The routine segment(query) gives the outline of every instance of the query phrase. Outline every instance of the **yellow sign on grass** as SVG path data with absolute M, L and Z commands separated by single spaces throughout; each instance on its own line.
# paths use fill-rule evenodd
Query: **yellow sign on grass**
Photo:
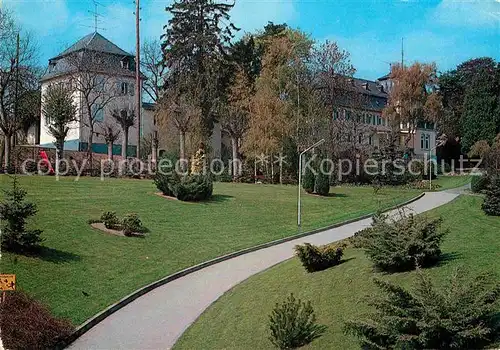
M 0 274 L 0 291 L 10 291 L 15 290 L 16 282 L 16 275 L 12 274 Z

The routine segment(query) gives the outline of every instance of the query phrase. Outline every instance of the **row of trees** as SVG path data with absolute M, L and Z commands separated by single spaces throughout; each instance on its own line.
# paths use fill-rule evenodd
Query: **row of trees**
M 3 164 L 7 169 L 11 163 L 11 151 L 13 143 L 25 141 L 30 127 L 36 122 L 40 112 L 40 90 L 39 79 L 41 70 L 36 66 L 37 50 L 31 34 L 22 32 L 9 13 L 0 8 L 0 130 L 3 137 L 1 157 L 3 158 Z
M 239 41 L 231 42 L 237 28 L 230 22 L 229 13 L 231 5 L 200 1 L 179 1 L 166 8 L 172 15 L 162 38 L 162 61 L 155 65 L 152 82 L 158 82 L 161 76 L 161 89 L 149 88 L 151 97 L 160 103 L 157 113 L 160 132 L 165 133 L 170 127 L 178 131 L 180 158 L 187 158 L 186 141 L 195 146 L 201 141 L 208 141 L 215 121 L 219 122 L 224 133 L 231 138 L 232 159 L 252 160 L 263 154 L 273 158 L 290 160 L 286 175 L 296 176 L 297 151 L 322 138 L 327 140 L 322 151 L 330 159 L 352 158 L 360 154 L 369 155 L 373 150 L 366 140 L 376 133 L 376 126 L 367 122 L 365 115 L 370 103 L 370 96 L 360 91 L 353 78 L 355 71 L 347 52 L 333 42 L 316 43 L 307 34 L 283 24 L 270 23 L 255 33 L 244 35 Z M 393 157 L 410 147 L 411 134 L 422 121 L 438 123 L 441 132 L 448 132 L 448 111 L 435 64 L 417 63 L 410 66 L 393 65 L 390 74 L 393 84 L 388 103 L 382 114 L 389 122 L 381 147 Z M 401 123 L 408 126 L 408 136 L 402 146 L 399 132 Z M 240 162 L 233 162 L 232 175 L 241 175 Z M 340 108 L 347 110 L 346 115 L 336 117 Z M 274 178 L 274 162 L 270 162 L 270 174 Z M 151 53 L 155 47 L 149 47 Z M 283 175 L 280 168 L 280 180 Z

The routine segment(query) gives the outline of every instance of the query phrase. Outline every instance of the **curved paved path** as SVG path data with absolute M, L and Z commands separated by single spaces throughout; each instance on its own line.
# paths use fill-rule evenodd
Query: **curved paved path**
M 76 349 L 169 349 L 181 335 L 200 315 L 206 309 L 224 293 L 247 278 L 274 265 L 290 258 L 294 255 L 293 249 L 295 245 L 307 242 L 318 245 L 325 244 L 343 239 L 370 225 L 372 219 L 364 219 L 352 223 L 253 252 L 221 262 L 180 278 L 164 285 L 140 297 L 105 319 L 75 341 L 69 348 Z M 461 191 L 448 191 L 427 193 L 420 199 L 406 206 L 414 212 L 419 213 L 433 209 L 449 202 L 459 196 Z

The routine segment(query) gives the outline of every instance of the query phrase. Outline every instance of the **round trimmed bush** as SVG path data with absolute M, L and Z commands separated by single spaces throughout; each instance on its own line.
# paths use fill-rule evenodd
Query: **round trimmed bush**
M 318 172 L 318 173 L 315 180 L 315 192 L 319 195 L 326 196 L 329 194 L 330 188 L 330 179 L 329 175 L 323 174 L 322 172 Z
M 179 183 L 176 187 L 176 198 L 183 201 L 197 201 L 206 200 L 212 197 L 213 191 L 213 183 L 209 176 L 200 174 L 196 174 L 190 175 L 181 178 Z
M 482 209 L 487 215 L 494 216 L 500 216 L 500 177 L 496 177 L 492 179 L 490 184 L 486 192 L 486 197 L 482 205 Z
M 471 177 L 471 188 L 472 192 L 477 193 L 479 193 L 483 191 L 488 187 L 489 181 L 488 177 L 485 175 L 476 175 Z
M 302 180 L 302 186 L 307 193 L 313 193 L 315 188 L 315 176 L 311 169 L 307 168 L 306 168 L 304 176 Z

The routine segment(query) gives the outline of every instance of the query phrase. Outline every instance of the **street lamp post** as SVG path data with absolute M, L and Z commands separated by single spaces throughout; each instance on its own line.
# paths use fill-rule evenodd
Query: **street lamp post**
M 429 188 L 431 192 L 432 190 L 432 152 L 438 148 L 446 144 L 447 140 L 447 138 L 446 134 L 442 134 L 436 141 L 436 145 L 432 148 L 429 151 Z M 436 172 L 437 170 L 437 159 L 436 161 Z
M 320 145 L 326 141 L 322 138 L 321 140 L 312 145 L 303 151 L 299 154 L 299 163 L 298 194 L 298 204 L 297 221 L 298 227 L 300 230 L 301 226 L 301 190 L 302 170 L 302 157 L 305 153 L 314 148 Z

